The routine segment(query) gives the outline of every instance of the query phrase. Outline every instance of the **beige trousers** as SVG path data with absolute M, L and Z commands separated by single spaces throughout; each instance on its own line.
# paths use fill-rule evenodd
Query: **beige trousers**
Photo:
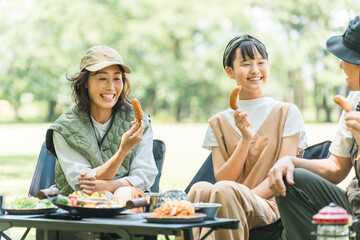
M 206 182 L 199 182 L 193 185 L 188 194 L 191 202 L 206 202 L 221 203 L 222 205 L 216 217 L 225 218 L 229 218 L 240 219 L 237 230 L 222 229 L 215 231 L 206 239 L 226 240 L 230 240 L 234 239 L 239 240 L 247 240 L 249 237 L 249 230 L 258 227 L 270 224 L 278 220 L 280 216 L 277 209 L 275 202 L 269 201 L 261 198 L 253 194 L 249 188 L 233 181 L 220 181 L 214 184 Z M 194 238 L 197 239 L 205 235 L 208 229 L 196 229 L 194 232 Z

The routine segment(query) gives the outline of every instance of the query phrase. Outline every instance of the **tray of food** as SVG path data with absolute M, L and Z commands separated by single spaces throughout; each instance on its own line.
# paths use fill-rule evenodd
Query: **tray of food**
M 121 200 L 113 199 L 111 200 L 106 198 L 105 195 L 97 194 L 89 196 L 73 193 L 68 196 L 58 195 L 52 198 L 52 203 L 58 207 L 67 211 L 73 215 L 78 215 L 84 217 L 112 217 L 118 215 L 122 212 L 126 210 L 126 202 Z
M 47 199 L 39 199 L 35 197 L 30 196 L 28 197 L 18 197 L 14 199 L 14 200 L 7 204 L 6 204 L 4 209 L 7 214 L 15 214 L 19 215 L 34 214 L 39 214 L 52 213 L 57 211 L 58 207 L 51 203 L 51 201 Z
M 176 200 L 172 201 L 168 201 L 164 203 L 159 207 L 155 209 L 153 213 L 144 213 L 144 217 L 148 222 L 159 223 L 185 223 L 200 222 L 204 220 L 207 216 L 206 214 L 202 213 L 195 213 L 194 208 L 189 201 L 183 200 Z

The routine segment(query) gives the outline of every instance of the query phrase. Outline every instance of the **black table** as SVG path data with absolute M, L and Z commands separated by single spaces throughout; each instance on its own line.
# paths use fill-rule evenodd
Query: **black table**
M 145 219 L 143 218 L 143 214 L 122 214 L 112 218 L 101 218 L 63 219 L 50 217 L 56 215 L 60 216 L 59 213 L 46 218 L 45 215 L 8 215 L 8 214 L 0 216 L 0 236 L 2 236 L 6 239 L 11 239 L 5 235 L 4 231 L 12 227 L 23 227 L 27 228 L 22 239 L 26 237 L 31 228 L 35 228 L 44 232 L 44 240 L 48 240 L 48 231 L 71 231 L 80 232 L 103 233 L 113 233 L 119 235 L 123 240 L 133 239 L 135 235 L 150 236 L 155 236 L 158 234 L 163 234 L 166 238 L 170 235 L 180 236 L 183 230 L 185 240 L 186 239 L 193 240 L 192 228 L 197 227 L 203 227 L 210 228 L 209 234 L 213 231 L 221 228 L 226 229 L 237 229 L 239 220 L 235 219 L 217 218 L 213 220 L 205 220 L 201 222 L 193 223 L 150 223 Z M 209 235 L 207 234 L 203 239 Z

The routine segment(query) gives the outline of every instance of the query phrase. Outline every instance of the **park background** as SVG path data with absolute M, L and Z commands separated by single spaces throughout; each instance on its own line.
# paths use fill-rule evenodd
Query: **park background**
M 190 1 L 180 0 L 63 0 L 59 1 L 37 0 L 0 0 L 0 192 L 10 197 L 27 194 L 40 149 L 45 137 L 46 130 L 57 117 L 73 104 L 70 83 L 66 78 L 78 74 L 80 58 L 89 47 L 96 45 L 107 45 L 119 51 L 133 72 L 128 76 L 131 82 L 131 96 L 139 99 L 145 112 L 151 115 L 155 138 L 163 140 L 167 147 L 163 172 L 160 184 L 161 190 L 184 189 L 190 181 L 209 153 L 201 147 L 207 126 L 207 119 L 218 112 L 228 108 L 228 98 L 235 83 L 226 76 L 222 66 L 222 54 L 226 44 L 233 36 L 246 32 L 253 33 L 262 39 L 268 49 L 271 75 L 265 89 L 266 95 L 278 100 L 295 103 L 303 114 L 310 145 L 326 140 L 331 140 L 336 130 L 336 124 L 341 111 L 332 101 L 333 95 L 347 95 L 345 75 L 339 68 L 339 59 L 326 50 L 326 41 L 330 36 L 343 34 L 350 20 L 360 13 L 359 0 L 235 0 L 231 1 L 213 0 Z
M 235 35 L 248 32 L 258 35 L 268 48 L 271 76 L 265 88 L 266 95 L 281 101 L 291 102 L 298 106 L 306 123 L 310 145 L 325 140 L 330 140 L 335 133 L 335 124 L 342 110 L 331 101 L 335 94 L 347 95 L 345 75 L 339 68 L 339 60 L 326 49 L 326 41 L 330 36 L 343 34 L 350 20 L 360 13 L 360 6 L 357 0 L 334 1 L 330 0 L 288 0 L 236 0 L 232 1 L 208 0 L 190 2 L 182 0 L 159 0 L 155 1 L 143 0 L 122 1 L 116 0 L 58 1 L 34 0 L 0 0 L 0 115 L 0 180 L 0 191 L 10 195 L 26 194 L 46 130 L 54 120 L 73 104 L 70 83 L 67 78 L 79 73 L 79 61 L 85 51 L 93 45 L 108 45 L 118 50 L 133 71 L 129 76 L 131 83 L 131 96 L 139 99 L 145 112 L 151 115 L 154 129 L 154 137 L 163 140 L 167 146 L 163 175 L 160 184 L 161 190 L 184 189 L 210 152 L 201 148 L 207 125 L 207 119 L 218 112 L 228 108 L 228 97 L 236 82 L 227 77 L 222 66 L 222 54 L 226 44 Z M 13 187 L 16 182 L 20 182 L 17 187 Z

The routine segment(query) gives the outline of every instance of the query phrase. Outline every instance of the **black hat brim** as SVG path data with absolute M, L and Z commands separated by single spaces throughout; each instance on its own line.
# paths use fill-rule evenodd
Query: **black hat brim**
M 346 47 L 343 43 L 343 36 L 334 36 L 330 38 L 329 38 L 327 42 L 327 49 L 339 58 L 345 61 L 353 64 L 360 65 L 360 53 L 351 49 Z

